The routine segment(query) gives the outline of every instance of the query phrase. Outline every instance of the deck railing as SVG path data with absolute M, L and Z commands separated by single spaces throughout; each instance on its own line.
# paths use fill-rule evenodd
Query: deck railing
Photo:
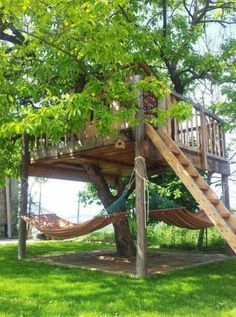
M 175 119 L 169 119 L 167 123 L 167 129 L 168 133 L 177 144 L 189 150 L 198 152 L 202 155 L 203 166 L 207 167 L 207 156 L 213 156 L 216 158 L 226 159 L 225 142 L 225 136 L 222 127 L 223 121 L 218 117 L 199 105 L 191 102 L 192 106 L 192 115 L 190 119 L 180 122 Z M 58 142 L 54 143 L 45 136 L 40 137 L 35 139 L 34 148 L 35 150 L 49 146 L 66 147 L 75 142 L 89 138 L 97 137 L 96 123 L 94 119 L 87 122 L 84 129 L 76 134 L 66 135 Z M 174 102 L 178 101 L 189 102 L 186 98 L 176 93 L 172 93 L 170 96 L 166 96 L 161 102 L 158 102 L 148 94 L 148 96 L 144 94 L 144 105 L 147 112 L 151 109 L 158 107 L 168 108 Z M 113 126 L 117 131 L 130 128 L 127 122 L 123 122 L 118 124 L 114 122 Z
M 195 103 L 191 103 L 192 107 L 192 115 L 190 119 L 179 122 L 175 119 L 169 119 L 167 129 L 169 134 L 176 143 L 183 147 L 187 148 L 191 150 L 201 151 L 204 155 L 208 155 L 217 157 L 222 158 L 226 158 L 225 147 L 225 135 L 222 127 L 223 123 L 222 119 L 215 115 L 211 113 L 206 109 Z M 170 97 L 165 100 L 165 107 L 169 107 L 172 102 L 178 101 L 182 101 L 189 102 L 189 101 L 177 93 L 173 93 Z

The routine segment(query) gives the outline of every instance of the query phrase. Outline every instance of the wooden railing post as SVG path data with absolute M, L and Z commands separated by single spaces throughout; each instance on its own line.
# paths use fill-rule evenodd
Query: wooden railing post
M 200 126 L 201 132 L 201 153 L 202 163 L 203 169 L 207 170 L 207 161 L 208 143 L 207 126 L 206 115 L 203 108 L 202 107 L 200 111 L 201 123 L 201 128 Z

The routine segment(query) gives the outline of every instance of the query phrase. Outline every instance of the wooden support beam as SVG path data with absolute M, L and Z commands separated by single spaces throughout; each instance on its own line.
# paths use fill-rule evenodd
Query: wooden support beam
M 20 212 L 20 216 L 24 216 L 27 215 L 27 211 L 28 191 L 28 170 L 30 158 L 29 151 L 29 136 L 25 134 L 22 137 L 22 153 L 21 174 L 21 201 Z M 26 234 L 27 236 L 26 227 L 26 222 L 21 218 L 20 217 L 19 230 L 18 252 L 18 259 L 24 259 L 26 256 Z
M 145 200 L 144 183 L 145 171 L 145 167 L 143 163 L 144 158 L 143 155 L 144 131 L 144 124 L 142 120 L 144 112 L 143 105 L 143 92 L 139 91 L 138 95 L 137 102 L 139 109 L 137 116 L 139 123 L 135 130 L 135 154 L 136 172 L 135 176 L 136 196 L 136 209 L 137 231 L 137 246 L 136 267 L 136 271 L 137 277 L 142 277 L 147 274 L 146 261 L 147 246 L 146 239 L 146 227 Z M 135 76 L 135 82 L 137 82 L 142 78 L 139 76 Z
M 84 170 L 82 166 L 72 167 L 71 165 L 59 163 L 57 164 L 40 164 L 32 165 L 32 163 L 29 167 L 29 176 L 33 176 L 49 178 L 56 179 L 64 180 L 79 181 L 84 182 L 88 182 L 92 181 L 90 179 Z M 105 178 L 109 185 L 110 184 L 115 184 L 116 179 L 114 176 L 110 175 L 104 175 Z
M 221 174 L 222 184 L 222 199 L 225 206 L 230 210 L 230 202 L 229 187 L 228 176 L 222 175 Z

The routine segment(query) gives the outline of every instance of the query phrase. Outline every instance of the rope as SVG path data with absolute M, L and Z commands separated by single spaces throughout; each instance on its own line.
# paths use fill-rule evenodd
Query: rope
M 142 156 L 139 156 L 135 157 L 135 162 L 134 171 L 136 176 L 143 180 L 144 184 L 144 204 L 145 222 L 145 228 L 147 227 L 147 223 L 149 219 L 149 210 L 150 212 L 149 205 L 149 193 L 148 186 L 149 182 L 147 172 L 145 158 Z M 140 162 L 143 164 L 144 172 L 144 176 L 140 175 L 140 174 L 137 169 L 137 167 Z

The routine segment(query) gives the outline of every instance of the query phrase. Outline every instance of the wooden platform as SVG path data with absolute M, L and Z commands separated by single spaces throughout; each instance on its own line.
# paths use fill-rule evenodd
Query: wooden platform
M 29 167 L 29 172 L 30 176 L 37 176 L 69 180 L 84 181 L 90 181 L 82 168 L 84 163 L 90 163 L 99 166 L 107 180 L 111 183 L 116 182 L 116 178 L 120 176 L 129 176 L 133 170 L 134 164 L 134 142 L 131 129 L 128 137 L 123 134 L 114 138 L 89 138 L 82 140 L 78 140 L 58 146 L 46 146 L 38 149 L 31 154 L 31 163 Z M 165 171 L 170 169 L 168 165 L 150 141 L 146 140 L 144 144 L 144 154 L 149 172 L 151 174 Z M 207 155 L 208 170 L 214 172 L 229 175 L 230 171 L 227 159 L 209 154 Z M 182 146 L 181 148 L 185 155 L 190 159 L 194 166 L 200 169 L 204 168 L 202 160 L 201 152 L 193 149 Z M 125 148 L 116 148 L 116 142 L 120 137 L 125 140 Z
M 127 122 L 113 123 L 113 127 L 116 131 L 116 135 L 104 137 L 98 137 L 98 133 L 95 121 L 88 121 L 83 129 L 76 134 L 69 136 L 64 136 L 56 146 L 45 136 L 37 139 L 35 145 L 35 150 L 31 151 L 31 163 L 29 169 L 30 176 L 37 176 L 62 179 L 84 181 L 89 181 L 89 180 L 83 169 L 83 163 L 89 163 L 99 166 L 109 183 L 115 183 L 118 176 L 129 176 L 133 170 L 135 153 L 134 146 L 134 132 Z M 206 169 L 211 172 L 219 173 L 226 176 L 230 175 L 230 169 L 226 154 L 225 136 L 222 127 L 222 120 L 199 105 L 192 102 L 192 118 L 179 122 L 174 118 L 170 118 L 166 124 L 165 128 L 172 139 L 180 148 L 196 168 L 201 169 Z M 149 174 L 162 172 L 169 169 L 168 165 L 152 143 L 147 137 L 143 145 L 143 155 L 145 156 Z M 166 96 L 163 100 L 154 102 L 154 107 L 160 107 L 166 109 L 173 103 L 177 101 L 190 102 L 175 92 L 168 96 Z M 144 94 L 144 103 L 146 108 L 144 116 L 148 114 L 149 108 L 153 108 L 153 104 L 146 104 Z

